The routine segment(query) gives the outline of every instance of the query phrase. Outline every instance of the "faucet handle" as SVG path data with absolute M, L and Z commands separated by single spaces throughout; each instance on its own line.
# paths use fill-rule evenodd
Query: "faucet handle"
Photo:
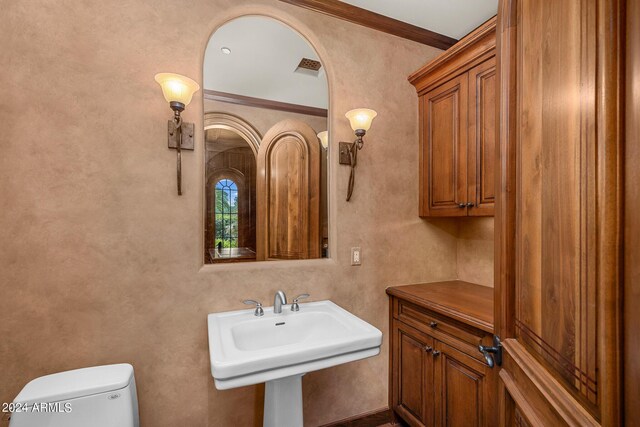
M 307 293 L 299 295 L 300 296 L 295 297 L 291 305 L 291 311 L 297 312 L 300 308 L 298 303 L 300 299 L 306 298 L 310 296 L 311 295 Z
M 249 300 L 244 300 L 243 303 L 247 305 L 255 305 L 256 307 L 254 313 L 254 315 L 259 317 L 264 315 L 264 311 L 262 307 L 262 303 L 258 302 L 258 301 L 247 299 Z

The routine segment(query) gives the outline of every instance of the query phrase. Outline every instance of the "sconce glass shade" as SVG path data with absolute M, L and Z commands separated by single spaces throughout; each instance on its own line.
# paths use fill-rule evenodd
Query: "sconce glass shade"
M 377 116 L 377 112 L 373 110 L 364 108 L 360 108 L 348 111 L 345 115 L 349 120 L 351 126 L 354 131 L 360 129 L 367 131 L 370 129 L 373 119 Z
M 165 98 L 168 103 L 175 102 L 183 103 L 186 107 L 191 101 L 193 94 L 200 89 L 198 83 L 188 77 L 172 73 L 159 73 L 155 75 L 155 79 L 161 87 Z
M 317 134 L 317 135 L 320 140 L 321 144 L 325 150 L 328 146 L 328 131 L 323 131 Z

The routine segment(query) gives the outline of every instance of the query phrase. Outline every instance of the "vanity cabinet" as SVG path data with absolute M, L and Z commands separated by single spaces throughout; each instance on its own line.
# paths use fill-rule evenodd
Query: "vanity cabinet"
M 463 39 L 440 56 L 417 71 L 408 78 L 415 87 L 419 97 L 420 145 L 419 153 L 420 157 L 419 214 L 424 217 L 441 216 L 455 217 L 464 216 L 493 216 L 495 199 L 496 117 L 496 102 L 495 17 Z
M 434 283 L 394 287 L 386 289 L 390 299 L 391 350 L 390 365 L 390 404 L 395 416 L 412 426 L 495 426 L 495 410 L 497 369 L 489 366 L 477 347 L 481 344 L 490 346 L 493 338 L 492 313 L 493 289 L 460 281 Z

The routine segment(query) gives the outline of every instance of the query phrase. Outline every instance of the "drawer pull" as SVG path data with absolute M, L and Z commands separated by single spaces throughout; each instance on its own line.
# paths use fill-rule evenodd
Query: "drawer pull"
M 430 327 L 432 328 L 436 328 L 438 324 L 437 322 L 433 321 L 432 320 L 429 324 Z
M 434 358 L 435 357 L 436 357 L 440 355 L 441 353 L 440 351 L 436 350 L 434 350 L 432 354 Z
M 424 347 L 425 352 L 431 352 L 433 349 L 433 347 L 427 345 L 427 346 Z

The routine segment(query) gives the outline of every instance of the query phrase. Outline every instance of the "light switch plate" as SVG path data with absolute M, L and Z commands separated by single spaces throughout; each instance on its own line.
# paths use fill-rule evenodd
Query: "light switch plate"
M 352 248 L 351 249 L 351 265 L 353 266 L 357 266 L 361 265 L 362 261 L 362 252 L 360 247 L 354 247 Z

